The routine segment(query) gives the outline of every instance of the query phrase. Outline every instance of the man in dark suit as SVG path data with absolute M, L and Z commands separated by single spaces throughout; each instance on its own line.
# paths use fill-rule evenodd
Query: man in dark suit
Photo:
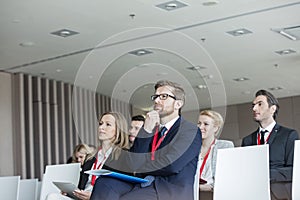
M 294 145 L 294 141 L 298 139 L 298 134 L 295 130 L 288 128 L 282 126 L 276 123 L 276 119 L 278 112 L 279 108 L 279 104 L 277 99 L 269 92 L 265 90 L 259 90 L 256 94 L 254 100 L 252 104 L 253 116 L 254 120 L 259 124 L 259 128 L 251 134 L 242 139 L 242 146 L 246 146 L 264 144 L 269 144 L 269 157 L 271 189 L 271 198 L 275 200 L 279 199 L 282 200 L 290 200 L 291 198 L 292 170 L 293 172 Z
M 193 188 L 197 166 L 199 151 L 201 148 L 201 133 L 196 124 L 193 124 L 185 120 L 180 116 L 180 112 L 185 100 L 184 90 L 178 84 L 168 81 L 159 81 L 155 86 L 155 95 L 150 96 L 154 104 L 154 110 L 147 113 L 144 125 L 139 132 L 130 153 L 127 154 L 123 152 L 118 163 L 105 163 L 111 168 L 121 171 L 131 171 L 138 177 L 144 178 L 150 180 L 145 184 L 138 184 L 119 180 L 104 176 L 98 178 L 95 185 L 92 193 L 91 200 L 120 199 L 125 200 L 133 199 L 137 200 L 139 199 L 156 200 L 158 199 L 193 200 L 194 190 Z M 126 161 L 128 169 L 124 168 Z

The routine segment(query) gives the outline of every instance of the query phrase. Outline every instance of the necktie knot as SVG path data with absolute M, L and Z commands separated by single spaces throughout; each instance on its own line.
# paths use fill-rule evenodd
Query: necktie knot
M 162 137 L 165 133 L 167 130 L 167 128 L 165 126 L 161 128 L 160 133 L 160 137 Z
M 260 135 L 260 144 L 264 144 L 265 142 L 265 138 L 264 140 L 265 133 L 269 132 L 266 130 L 261 130 Z

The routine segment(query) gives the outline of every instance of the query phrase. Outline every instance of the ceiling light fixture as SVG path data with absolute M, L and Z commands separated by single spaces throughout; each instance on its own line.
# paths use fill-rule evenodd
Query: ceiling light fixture
M 19 44 L 20 46 L 25 47 L 30 47 L 35 45 L 35 43 L 30 41 L 26 41 L 28 42 L 23 42 Z
M 62 37 L 67 37 L 75 35 L 80 33 L 78 32 L 66 29 L 62 29 L 57 31 L 51 33 L 51 34 L 56 35 Z
M 207 69 L 207 68 L 203 66 L 198 65 L 196 66 L 187 67 L 188 70 L 192 70 L 194 71 L 197 70 L 195 71 L 200 70 Z
M 213 77 L 213 75 L 211 74 L 206 74 L 208 75 L 203 75 L 202 78 L 207 79 L 212 79 Z
M 203 6 L 213 6 L 218 4 L 219 2 L 220 1 L 213 0 L 209 0 L 202 3 Z
M 293 26 L 291 27 L 282 28 L 276 29 L 271 29 L 271 30 L 280 34 L 289 39 L 294 41 L 299 40 L 300 40 L 300 26 Z
M 239 29 L 238 29 L 226 32 L 227 33 L 233 36 L 242 36 L 243 35 L 252 33 L 250 30 L 243 28 Z
M 208 87 L 205 85 L 200 84 L 200 85 L 195 86 L 199 89 L 206 89 Z
M 288 55 L 294 53 L 296 53 L 296 51 L 291 49 L 286 49 L 277 51 L 274 52 L 280 55 Z
M 135 50 L 128 53 L 131 54 L 132 54 L 136 56 L 142 56 L 153 53 L 152 51 L 144 49 L 137 49 L 139 50 Z
M 187 4 L 185 4 L 179 1 L 173 0 L 175 1 L 171 1 L 164 3 L 156 5 L 156 7 L 158 7 L 167 11 L 171 11 L 187 6 Z
M 248 79 L 250 78 L 243 77 L 239 77 L 241 78 L 236 78 L 232 80 L 239 82 L 244 81 L 250 80 Z
M 272 91 L 278 90 L 282 90 L 283 88 L 279 86 L 270 88 L 268 89 Z

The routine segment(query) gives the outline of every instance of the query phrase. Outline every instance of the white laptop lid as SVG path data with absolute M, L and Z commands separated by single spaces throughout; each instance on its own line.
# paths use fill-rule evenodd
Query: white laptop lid
M 43 177 L 41 188 L 40 196 L 40 200 L 44 200 L 50 192 L 51 193 L 58 193 L 60 192 L 58 188 L 53 184 L 53 181 L 64 182 L 69 182 L 78 185 L 80 174 L 80 163 L 73 163 L 69 164 L 51 165 L 47 165 L 46 168 L 45 173 Z
M 19 190 L 20 176 L 7 176 L 3 177 L 0 177 L 0 199 L 18 200 Z
M 222 200 L 226 199 L 235 200 L 270 200 L 269 166 L 269 151 L 267 143 L 266 145 L 259 145 L 244 147 L 239 147 L 226 149 L 222 149 L 218 150 L 217 159 L 217 164 L 216 169 L 214 191 L 214 200 Z
M 300 140 L 296 140 L 295 142 L 294 155 L 293 174 L 292 185 L 292 199 L 295 200 L 300 199 L 300 189 L 299 191 L 300 185 L 300 169 L 299 171 L 300 165 Z

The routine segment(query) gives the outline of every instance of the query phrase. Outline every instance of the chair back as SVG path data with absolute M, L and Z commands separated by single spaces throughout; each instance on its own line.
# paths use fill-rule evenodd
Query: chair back
M 39 179 L 22 179 L 20 180 L 19 195 L 19 200 L 37 200 L 38 181 L 38 180 Z
M 0 191 L 0 197 L 1 199 L 10 200 L 18 200 L 19 196 L 19 190 L 20 180 L 20 176 L 6 176 L 4 177 L 0 177 L 0 186 L 1 190 Z
M 217 160 L 214 189 L 213 200 L 222 200 L 226 199 L 235 200 L 255 200 L 257 199 L 270 200 L 270 193 L 269 170 L 269 149 L 268 144 L 264 145 L 258 145 L 252 146 L 223 149 L 218 149 Z

